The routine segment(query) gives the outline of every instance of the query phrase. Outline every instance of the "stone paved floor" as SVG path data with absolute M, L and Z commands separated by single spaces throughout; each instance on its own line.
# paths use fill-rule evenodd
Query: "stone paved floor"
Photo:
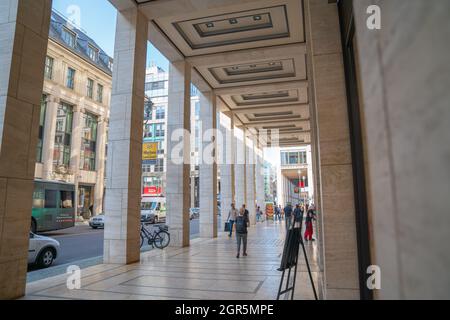
M 162 251 L 154 250 L 142 254 L 140 263 L 125 266 L 100 264 L 82 270 L 81 290 L 68 290 L 66 284 L 67 275 L 61 275 L 27 284 L 27 294 L 23 299 L 227 299 L 250 300 L 254 299 L 269 300 L 276 299 L 281 273 L 275 269 L 279 267 L 284 241 L 284 224 L 268 221 L 249 228 L 248 252 L 249 256 L 236 259 L 235 255 L 236 245 L 235 236 L 231 239 L 221 231 L 218 239 L 196 239 L 191 242 L 191 246 L 186 248 L 169 248 Z M 300 258 L 295 295 L 295 299 L 314 299 L 305 265 L 304 259 Z M 319 275 L 317 264 L 317 249 L 315 245 L 307 244 L 308 255 L 311 261 L 316 287 Z

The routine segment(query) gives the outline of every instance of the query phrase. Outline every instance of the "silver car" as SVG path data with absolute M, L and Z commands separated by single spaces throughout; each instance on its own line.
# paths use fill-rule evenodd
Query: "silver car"
M 102 213 L 98 215 L 93 217 L 89 220 L 89 226 L 94 229 L 100 228 L 104 228 L 105 221 L 105 217 L 104 213 Z
M 55 260 L 58 256 L 60 247 L 60 243 L 56 240 L 48 237 L 40 236 L 30 232 L 29 246 L 28 257 L 28 263 L 38 265 L 39 267 L 46 268 L 50 267 Z

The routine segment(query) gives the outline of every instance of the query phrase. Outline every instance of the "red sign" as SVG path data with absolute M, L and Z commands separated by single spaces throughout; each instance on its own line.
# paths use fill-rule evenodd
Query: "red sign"
M 305 182 L 301 180 L 300 179 L 298 186 L 301 188 L 305 188 Z
M 149 187 L 144 187 L 143 194 L 150 195 L 157 195 L 162 194 L 162 189 L 161 187 L 151 186 Z

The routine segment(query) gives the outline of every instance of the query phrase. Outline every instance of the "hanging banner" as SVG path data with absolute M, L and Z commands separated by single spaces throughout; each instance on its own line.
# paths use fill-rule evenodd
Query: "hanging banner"
M 158 151 L 158 142 L 147 142 L 143 144 L 143 149 L 142 156 L 143 164 L 155 164 L 157 159 Z

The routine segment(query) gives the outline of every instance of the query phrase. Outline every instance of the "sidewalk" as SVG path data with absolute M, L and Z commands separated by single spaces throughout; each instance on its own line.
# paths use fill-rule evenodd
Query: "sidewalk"
M 255 299 L 270 300 L 276 299 L 281 273 L 276 269 L 279 267 L 284 243 L 284 224 L 268 221 L 249 228 L 248 249 L 248 257 L 235 258 L 236 242 L 235 237 L 229 239 L 226 233 L 220 232 L 218 239 L 205 239 L 199 238 L 191 241 L 191 246 L 184 248 L 168 248 L 162 251 L 154 250 L 142 254 L 140 263 L 129 265 L 113 265 L 99 264 L 82 270 L 82 288 L 78 290 L 68 290 L 66 286 L 66 275 L 62 274 L 51 278 L 35 281 L 27 285 L 27 295 L 24 299 L 218 299 L 251 300 Z M 303 259 L 300 259 L 297 277 L 297 287 L 294 299 L 314 299 Z M 312 266 L 313 276 L 317 284 L 319 272 L 316 262 L 317 252 L 315 244 L 307 244 L 307 250 Z

